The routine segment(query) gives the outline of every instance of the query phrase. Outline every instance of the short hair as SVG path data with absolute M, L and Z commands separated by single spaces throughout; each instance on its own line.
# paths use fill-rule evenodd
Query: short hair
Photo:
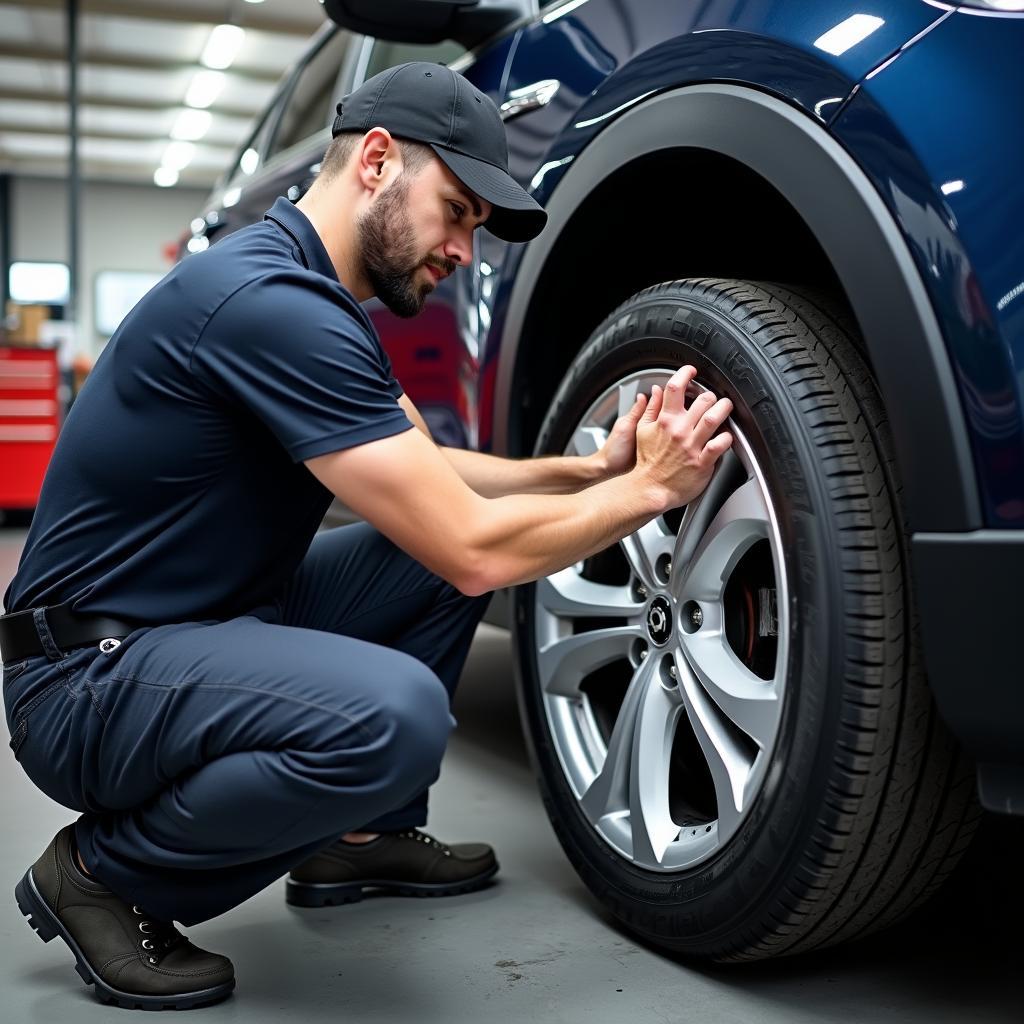
M 353 132 L 343 132 L 333 139 L 321 161 L 318 179 L 329 181 L 334 178 L 347 163 L 357 144 L 363 138 L 365 133 Z M 403 163 L 403 170 L 413 174 L 418 173 L 434 154 L 430 147 L 417 141 L 395 138 Z

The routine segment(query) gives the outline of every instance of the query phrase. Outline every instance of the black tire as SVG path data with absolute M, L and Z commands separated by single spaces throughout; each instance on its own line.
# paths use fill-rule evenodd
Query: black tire
M 594 895 L 634 933 L 662 947 L 723 962 L 801 953 L 863 936 L 904 917 L 937 889 L 965 851 L 979 819 L 972 766 L 940 721 L 926 683 L 910 587 L 908 545 L 892 445 L 884 409 L 850 323 L 824 297 L 772 283 L 695 279 L 657 285 L 633 296 L 602 323 L 573 364 L 555 396 L 536 445 L 536 454 L 562 452 L 594 397 L 631 371 L 692 363 L 702 385 L 734 402 L 733 421 L 756 451 L 778 521 L 790 581 L 789 662 L 778 736 L 762 788 L 736 834 L 707 862 L 669 874 L 642 869 L 605 843 L 584 816 L 557 757 L 539 688 L 535 632 L 535 583 L 516 588 L 513 616 L 521 714 L 547 812 L 569 859 Z

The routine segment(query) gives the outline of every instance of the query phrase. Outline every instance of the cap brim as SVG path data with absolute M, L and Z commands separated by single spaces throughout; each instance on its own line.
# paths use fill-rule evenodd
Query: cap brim
M 491 164 L 431 143 L 431 148 L 461 182 L 469 189 L 492 206 L 492 212 L 482 226 L 497 237 L 510 242 L 525 242 L 537 236 L 546 224 L 547 215 L 543 208 L 506 172 Z

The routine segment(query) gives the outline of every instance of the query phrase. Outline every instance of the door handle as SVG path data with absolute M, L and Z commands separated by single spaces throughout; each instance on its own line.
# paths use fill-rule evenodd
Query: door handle
M 517 89 L 510 92 L 507 100 L 501 104 L 500 109 L 501 118 L 506 121 L 527 112 L 547 105 L 554 97 L 560 87 L 560 81 L 551 79 L 539 81 Z

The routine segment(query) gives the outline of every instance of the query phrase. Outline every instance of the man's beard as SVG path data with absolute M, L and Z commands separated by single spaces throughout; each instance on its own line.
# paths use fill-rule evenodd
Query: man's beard
M 420 266 L 428 262 L 450 273 L 455 267 L 454 263 L 430 257 L 419 258 L 415 246 L 413 228 L 407 207 L 409 184 L 403 173 L 382 192 L 357 223 L 357 239 L 364 272 L 378 299 L 395 314 L 404 318 L 412 317 L 420 312 L 432 288 L 429 284 L 418 284 L 414 277 Z

